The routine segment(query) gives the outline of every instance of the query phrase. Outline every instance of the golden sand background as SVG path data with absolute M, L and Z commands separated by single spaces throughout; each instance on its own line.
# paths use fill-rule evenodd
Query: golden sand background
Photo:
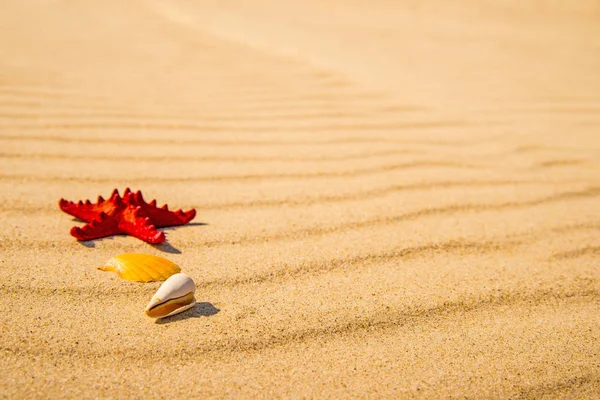
M 343 1 L 116 1 L 3 0 L 0 11 L 0 397 L 138 398 L 265 397 L 386 397 L 587 398 L 600 396 L 600 4 L 596 1 Z M 168 244 L 154 247 L 133 238 L 121 236 L 80 244 L 67 233 L 76 222 L 57 208 L 57 199 L 92 199 L 129 186 L 176 208 L 197 208 L 199 224 L 167 230 Z M 128 251 L 168 256 L 197 280 L 200 305 L 188 313 L 158 324 L 141 311 L 159 284 L 135 284 L 94 269 L 110 257 Z

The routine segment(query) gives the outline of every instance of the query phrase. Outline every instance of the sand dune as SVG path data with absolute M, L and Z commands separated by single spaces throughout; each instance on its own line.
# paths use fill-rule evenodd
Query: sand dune
M 300 398 L 600 398 L 600 161 L 600 7 L 597 2 L 518 1 L 344 2 L 219 1 L 5 1 L 0 5 L 0 251 L 0 398 L 165 398 L 169 397 Z M 168 241 L 156 247 L 123 235 L 79 244 L 67 232 L 78 223 L 57 208 L 57 199 L 92 199 L 129 186 L 173 208 L 197 208 L 198 216 L 191 226 L 165 229 Z M 165 320 L 151 321 L 142 311 L 159 284 L 135 284 L 94 269 L 111 257 L 128 251 L 168 256 L 197 280 L 199 304 L 190 311 Z

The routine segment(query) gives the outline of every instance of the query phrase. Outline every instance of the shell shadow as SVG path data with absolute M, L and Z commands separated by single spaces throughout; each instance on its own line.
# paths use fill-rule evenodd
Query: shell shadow
M 191 318 L 196 318 L 209 317 L 214 315 L 220 312 L 220 309 L 216 308 L 212 303 L 208 302 L 200 302 L 190 309 L 184 312 L 170 317 L 156 319 L 155 323 L 160 325 L 174 322 Z

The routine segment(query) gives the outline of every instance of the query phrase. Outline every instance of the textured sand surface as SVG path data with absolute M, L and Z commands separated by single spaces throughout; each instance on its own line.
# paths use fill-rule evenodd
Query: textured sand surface
M 0 7 L 0 398 L 200 398 L 205 397 L 274 398 L 407 397 L 542 398 L 600 398 L 600 4 L 596 1 L 364 1 L 161 1 L 3 0 Z M 174 208 L 197 208 L 196 224 L 166 230 L 168 243 L 155 247 L 125 235 L 80 244 L 67 233 L 77 222 L 57 208 L 58 199 L 93 199 L 128 186 Z M 169 257 L 197 280 L 199 305 L 187 313 L 156 323 L 142 311 L 159 284 L 136 284 L 94 269 L 115 254 L 141 252 Z

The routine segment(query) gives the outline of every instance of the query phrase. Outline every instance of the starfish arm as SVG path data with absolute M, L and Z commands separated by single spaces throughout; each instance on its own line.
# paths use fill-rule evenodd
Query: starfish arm
M 92 222 L 98 214 L 94 209 L 94 204 L 89 203 L 89 199 L 87 203 L 80 201 L 77 203 L 72 202 L 64 199 L 60 199 L 59 203 L 59 207 L 65 212 L 77 218 L 86 222 Z
M 161 208 L 156 207 L 156 200 L 152 200 L 150 203 L 146 203 L 142 195 L 141 191 L 136 191 L 138 192 L 128 194 L 126 201 L 141 207 L 145 215 L 149 217 L 156 227 L 160 228 L 165 227 L 183 225 L 188 223 L 195 217 L 196 213 L 195 209 L 191 209 L 185 212 L 180 209 L 174 212 L 169 210 L 167 205 L 165 205 Z
M 155 223 L 158 228 L 162 227 L 177 226 L 186 224 L 192 220 L 195 217 L 196 213 L 195 209 L 192 209 L 185 212 L 180 209 L 174 212 L 168 210 L 166 205 L 162 208 L 151 208 L 147 210 L 147 213 L 150 217 Z
M 151 219 L 145 214 L 143 209 L 139 206 L 135 207 L 130 205 L 120 215 L 118 226 L 121 231 L 142 240 L 152 244 L 156 244 L 164 242 L 166 239 L 164 232 L 157 230 L 155 225 L 151 224 Z
M 117 208 L 121 206 L 122 201 L 117 191 L 115 190 L 109 199 L 105 201 L 100 195 L 96 203 L 92 203 L 88 200 L 75 203 L 64 199 L 60 199 L 59 204 L 60 209 L 69 214 L 88 223 L 92 221 L 101 213 L 112 214 Z
M 81 228 L 77 227 L 73 227 L 70 232 L 77 240 L 84 241 L 96 239 L 122 233 L 119 228 L 115 220 L 109 217 L 104 213 L 100 211 L 99 215 Z

